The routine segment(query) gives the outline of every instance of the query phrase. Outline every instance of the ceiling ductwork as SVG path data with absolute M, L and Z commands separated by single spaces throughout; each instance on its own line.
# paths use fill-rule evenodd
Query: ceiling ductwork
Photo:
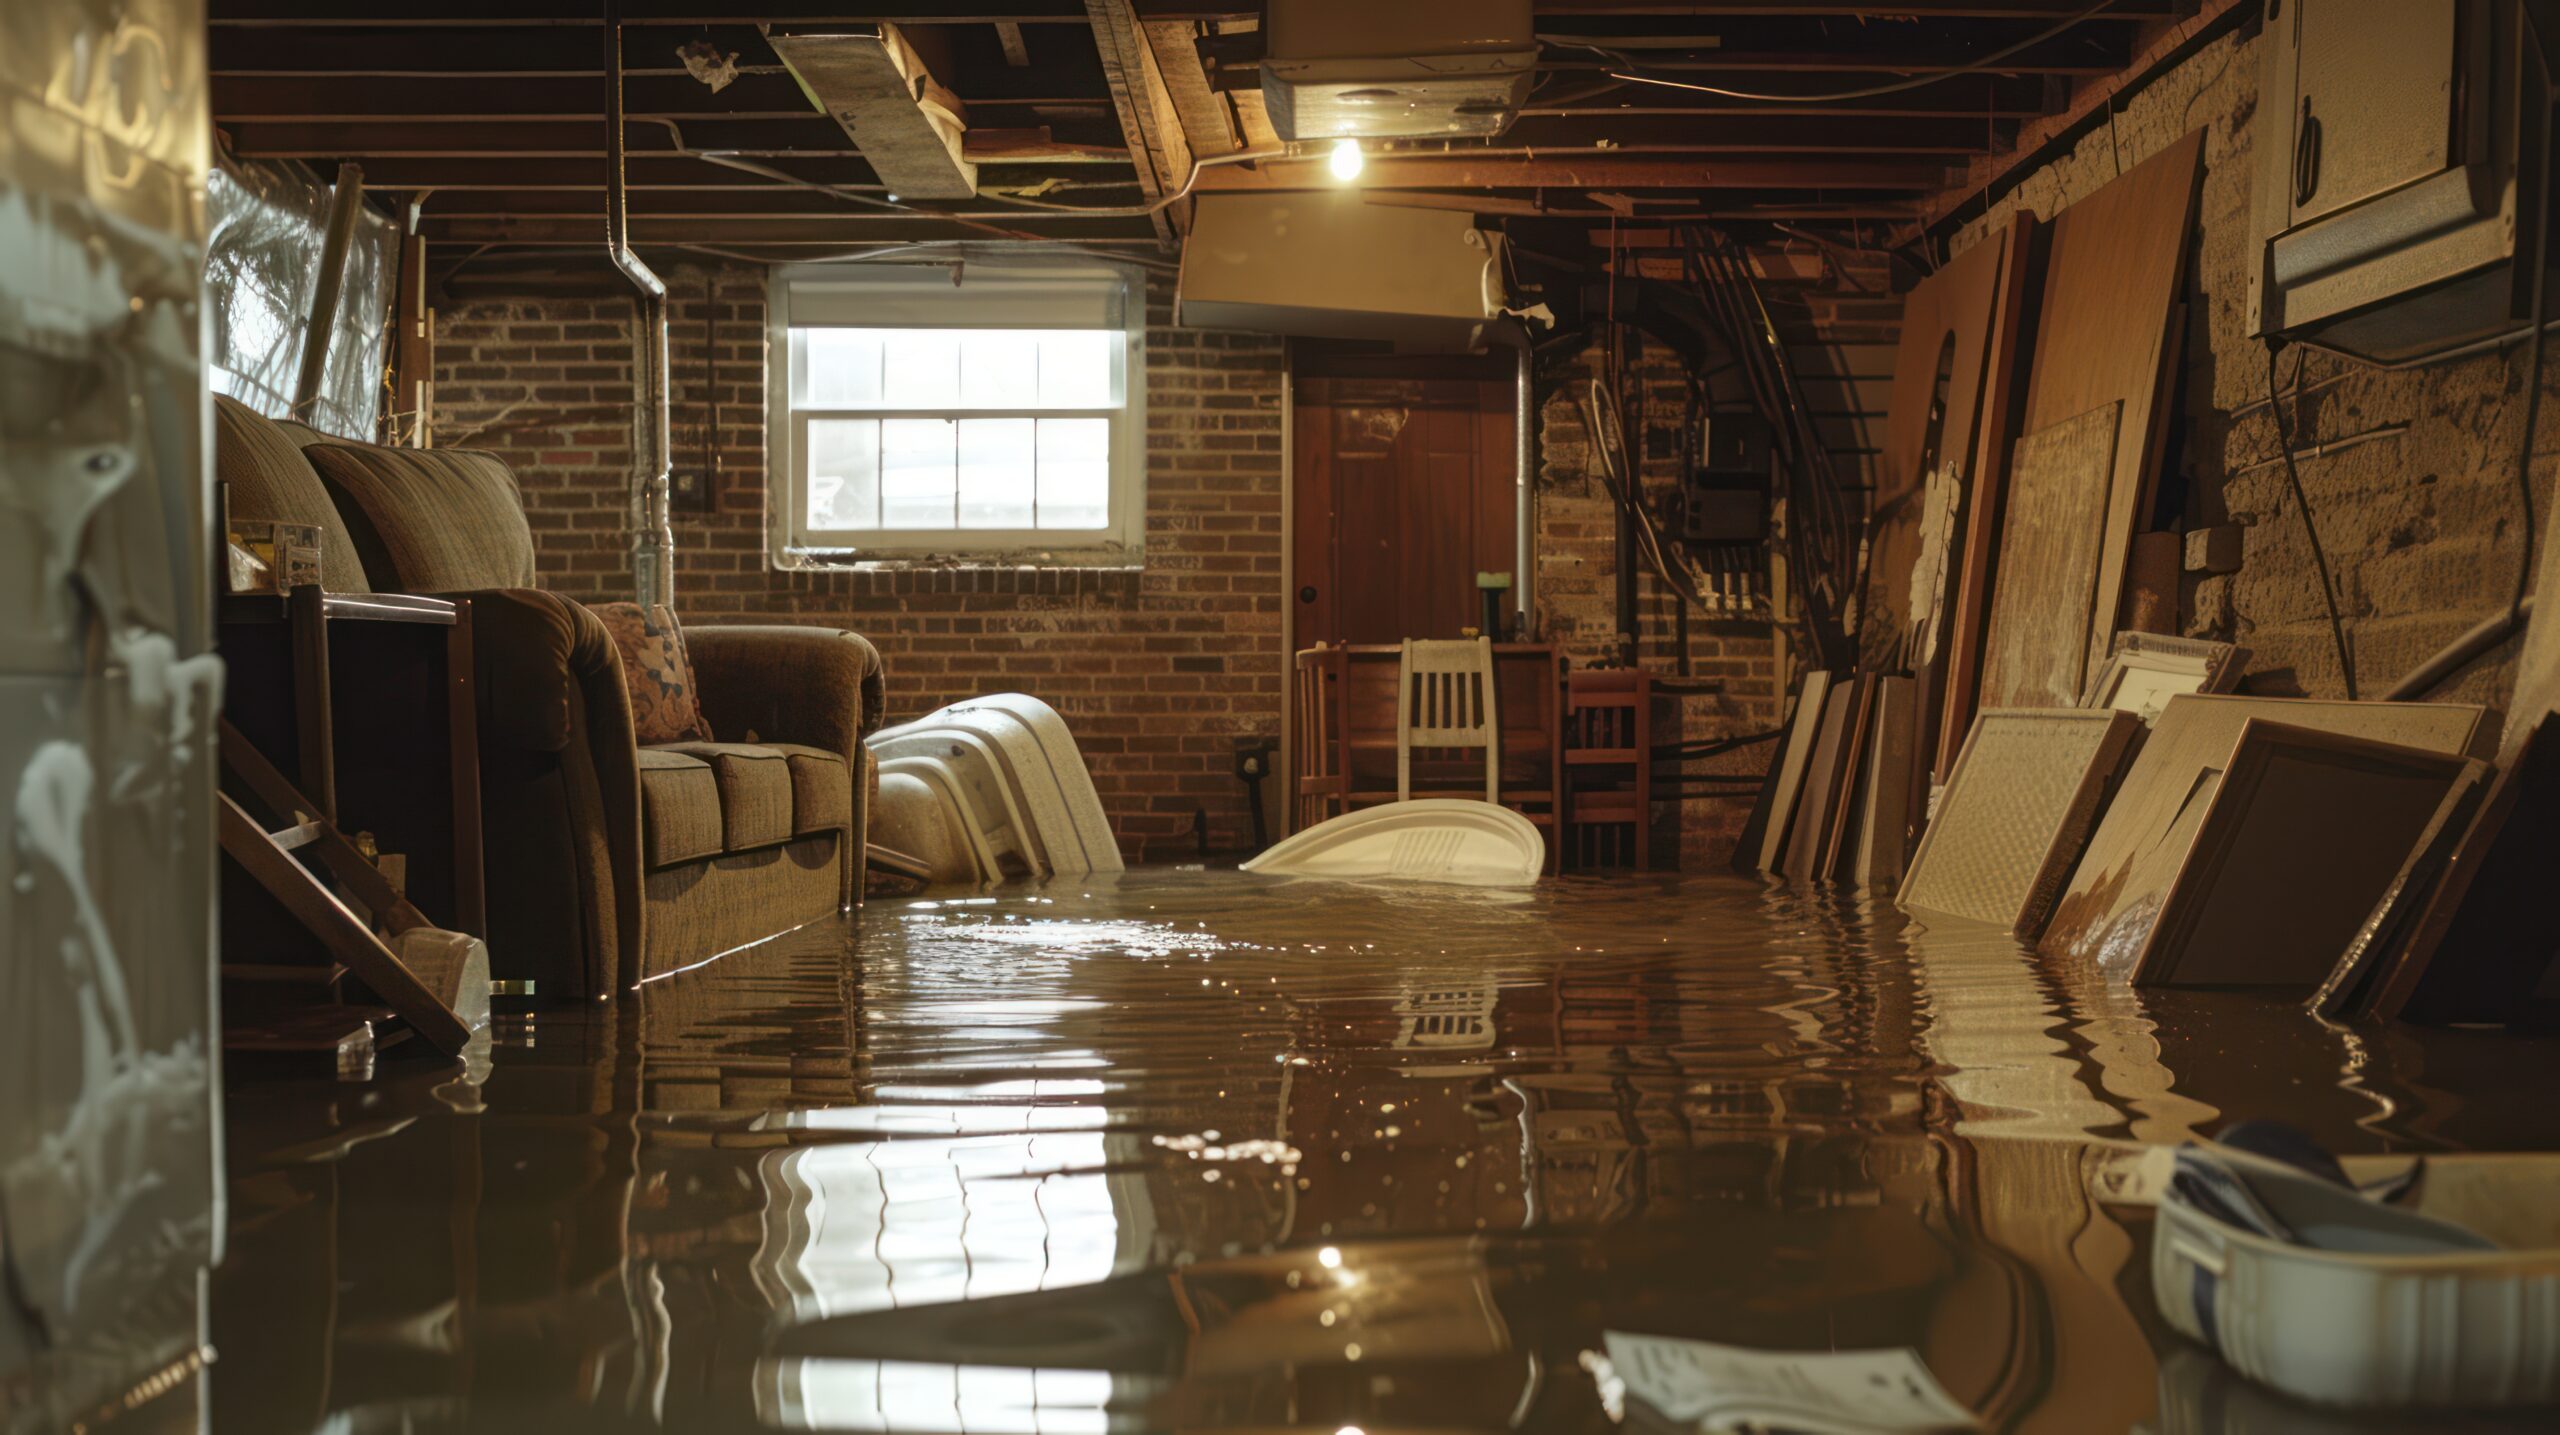
M 1508 128 L 1528 96 L 1538 55 L 1531 0 L 1269 0 L 1260 78 L 1265 105 L 1277 134 L 1288 140 L 1498 135 Z
M 977 192 L 977 167 L 962 157 L 967 115 L 962 101 L 936 81 L 915 46 L 896 26 L 879 22 L 821 34 L 768 33 L 768 41 L 814 105 L 839 122 L 892 197 L 946 200 L 974 198 Z

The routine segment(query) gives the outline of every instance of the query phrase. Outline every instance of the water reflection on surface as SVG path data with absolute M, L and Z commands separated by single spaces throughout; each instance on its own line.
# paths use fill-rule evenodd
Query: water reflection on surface
M 1377 889 L 1212 873 L 1144 872 L 1033 893 L 870 907 L 852 933 L 800 934 L 593 1012 L 548 1010 L 502 1021 L 485 1086 L 392 1068 L 373 1086 L 236 1085 L 231 1102 L 231 1255 L 216 1284 L 217 1430 L 1471 1430 L 1608 1428 L 1577 1355 L 1611 1327 L 1779 1348 L 1917 1347 L 1950 1392 L 2004 1431 L 2316 1431 L 2445 1427 L 2318 1417 L 2264 1397 L 2164 1330 L 2150 1309 L 2146 1223 L 2088 1201 L 2083 1167 L 2113 1143 L 2172 1140 L 2236 1115 L 2281 1114 L 2345 1151 L 2560 1147 L 2560 1108 L 2503 1094 L 2551 1090 L 2552 1048 L 2492 1034 L 2324 1028 L 2284 1001 L 2132 992 L 2026 957 L 2001 933 L 1929 929 L 1856 899 L 1719 877 L 1551 884 L 1532 894 Z

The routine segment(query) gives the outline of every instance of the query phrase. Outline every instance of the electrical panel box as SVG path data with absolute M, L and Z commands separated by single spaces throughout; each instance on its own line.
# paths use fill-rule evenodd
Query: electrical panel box
M 2546 26 L 2545 0 L 2259 0 L 2265 11 L 2252 210 L 2258 249 L 2248 275 L 2252 333 L 2303 338 L 2383 362 L 2498 334 L 2527 321 L 2531 300 L 2530 267 L 2546 209 L 2544 148 L 2549 100 L 2529 44 L 2539 31 L 2525 22 L 2527 2 Z

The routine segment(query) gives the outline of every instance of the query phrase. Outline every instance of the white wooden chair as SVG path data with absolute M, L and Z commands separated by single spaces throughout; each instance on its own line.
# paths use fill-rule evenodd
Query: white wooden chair
M 1466 640 L 1405 640 L 1402 645 L 1398 706 L 1398 799 L 1412 798 L 1412 756 L 1415 749 L 1481 749 L 1485 755 L 1485 801 L 1500 802 L 1500 740 L 1492 646 L 1489 637 Z

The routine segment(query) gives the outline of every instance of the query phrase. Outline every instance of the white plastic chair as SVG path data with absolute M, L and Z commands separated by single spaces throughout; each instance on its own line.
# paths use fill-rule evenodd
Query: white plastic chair
M 1470 640 L 1404 640 L 1399 678 L 1398 765 L 1398 799 L 1411 799 L 1412 754 L 1415 749 L 1481 749 L 1485 755 L 1485 801 L 1499 803 L 1500 739 L 1491 639 L 1482 637 Z

